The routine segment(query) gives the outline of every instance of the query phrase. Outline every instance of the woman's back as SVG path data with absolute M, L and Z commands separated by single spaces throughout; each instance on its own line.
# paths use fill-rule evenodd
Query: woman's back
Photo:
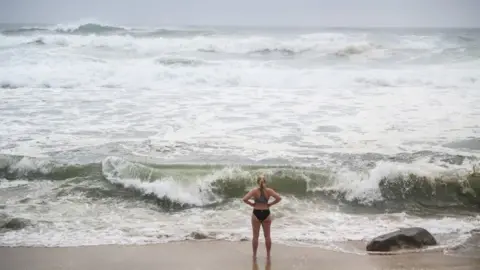
M 268 188 L 256 188 L 255 191 L 254 200 L 255 204 L 254 208 L 257 209 L 268 209 L 269 207 L 268 203 L 269 199 L 269 192 Z

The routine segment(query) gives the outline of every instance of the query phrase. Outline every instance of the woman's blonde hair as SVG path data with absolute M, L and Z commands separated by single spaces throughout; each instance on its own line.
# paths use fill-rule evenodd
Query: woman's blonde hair
M 265 188 L 265 175 L 262 174 L 258 176 L 257 179 L 257 183 L 260 187 L 261 190 L 264 190 Z

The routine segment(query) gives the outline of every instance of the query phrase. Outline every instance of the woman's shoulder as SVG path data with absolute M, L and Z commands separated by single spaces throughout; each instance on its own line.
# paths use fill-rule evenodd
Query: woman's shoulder
M 276 191 L 274 189 L 270 188 L 266 188 L 266 190 L 265 188 L 266 192 L 270 193 L 274 193 Z
M 260 189 L 256 187 L 254 188 L 253 188 L 249 191 L 254 193 L 256 192 L 259 192 L 260 190 Z

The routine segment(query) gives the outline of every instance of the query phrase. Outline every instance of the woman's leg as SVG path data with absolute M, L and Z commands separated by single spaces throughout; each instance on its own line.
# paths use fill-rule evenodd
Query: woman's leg
M 252 214 L 251 220 L 252 228 L 252 241 L 253 257 L 256 258 L 258 246 L 258 242 L 260 226 L 261 224 L 259 220 Z
M 272 244 L 270 235 L 270 231 L 272 220 L 270 216 L 265 220 L 264 220 L 262 224 L 265 240 L 267 256 L 267 259 L 270 259 L 271 246 Z

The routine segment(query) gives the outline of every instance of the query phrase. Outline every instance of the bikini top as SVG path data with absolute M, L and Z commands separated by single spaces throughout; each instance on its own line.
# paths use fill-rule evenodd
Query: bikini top
M 255 197 L 255 202 L 258 203 L 268 203 L 268 199 L 265 195 L 262 188 L 261 190 L 260 188 L 260 197 L 256 198 Z

